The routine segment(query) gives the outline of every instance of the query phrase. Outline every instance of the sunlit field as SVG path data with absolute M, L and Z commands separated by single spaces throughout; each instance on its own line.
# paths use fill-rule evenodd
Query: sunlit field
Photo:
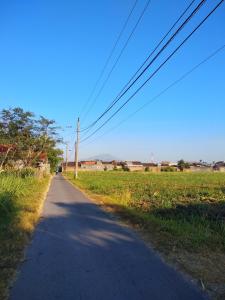
M 209 286 L 216 283 L 220 285 L 225 282 L 224 272 L 225 246 L 225 173 L 160 173 L 156 174 L 148 172 L 122 172 L 114 171 L 106 172 L 79 172 L 79 179 L 75 181 L 71 172 L 65 175 L 77 186 L 85 191 L 94 199 L 99 200 L 116 212 L 125 219 L 138 226 L 146 233 L 152 245 L 157 249 L 165 254 L 177 263 L 183 265 L 184 269 L 199 279 L 203 280 Z
M 207 246 L 213 248 L 225 248 L 225 226 L 224 222 L 225 214 L 225 174 L 221 173 L 196 174 L 184 173 L 155 174 L 145 173 L 113 172 L 80 172 L 77 185 L 86 189 L 98 195 L 108 196 L 112 198 L 112 203 L 130 208 L 135 211 L 143 213 L 144 222 L 151 221 L 163 231 L 170 233 L 174 238 L 174 242 L 177 246 L 195 248 Z

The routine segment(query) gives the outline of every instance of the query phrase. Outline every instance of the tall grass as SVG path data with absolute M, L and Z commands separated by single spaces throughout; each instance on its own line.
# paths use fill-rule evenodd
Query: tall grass
M 32 171 L 27 170 L 20 172 L 8 172 L 0 174 L 0 299 L 7 299 L 7 287 L 16 269 L 18 264 L 22 257 L 24 248 L 37 221 L 40 207 L 42 202 L 44 193 L 47 187 L 50 177 L 40 178 L 35 177 Z

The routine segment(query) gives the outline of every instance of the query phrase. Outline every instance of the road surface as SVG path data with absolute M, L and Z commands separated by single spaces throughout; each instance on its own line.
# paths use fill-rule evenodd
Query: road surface
M 107 213 L 102 210 L 88 199 L 61 176 L 57 175 L 53 180 L 49 190 L 40 222 L 35 232 L 33 239 L 26 252 L 26 260 L 22 265 L 16 281 L 11 291 L 10 300 L 91 300 L 167 300 L 195 300 L 206 299 L 198 289 L 174 270 L 161 261 L 159 257 L 155 255 L 133 231 L 121 225 Z

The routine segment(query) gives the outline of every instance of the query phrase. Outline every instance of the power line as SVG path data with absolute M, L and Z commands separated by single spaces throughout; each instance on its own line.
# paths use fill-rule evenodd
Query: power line
M 82 115 L 84 112 L 85 108 L 88 104 L 93 96 L 96 89 L 105 71 L 112 56 L 118 44 L 125 29 L 134 10 L 137 4 L 138 0 L 135 0 L 135 1 L 130 11 L 122 28 L 114 44 L 106 61 L 93 88 L 86 102 L 85 102 L 80 115 Z
M 185 9 L 179 17 L 174 23 L 169 30 L 163 37 L 156 46 L 151 52 L 142 64 L 135 73 L 125 85 L 117 96 L 110 104 L 106 109 L 106 111 L 101 114 L 100 117 L 89 126 L 83 129 L 81 129 L 81 133 L 83 131 L 86 131 L 84 135 L 84 136 L 88 134 L 88 133 L 95 124 L 108 112 L 108 108 L 110 109 L 111 107 L 116 101 L 120 95 L 122 97 L 121 93 L 122 94 L 125 89 L 138 73 L 149 59 L 155 52 L 166 38 L 186 13 L 196 0 L 193 0 Z
M 88 139 L 101 129 L 104 126 L 124 107 L 127 103 L 131 101 L 131 100 L 147 83 L 150 80 L 173 56 L 188 40 L 200 27 L 215 11 L 224 1 L 225 0 L 221 0 L 210 12 L 198 25 L 183 41 L 166 59 L 145 81 L 121 106 L 100 126 L 92 133 L 87 137 L 80 141 L 82 142 Z
M 121 89 L 125 91 L 122 92 L 121 90 L 120 92 L 109 107 L 91 124 L 87 127 L 81 130 L 82 131 L 84 131 L 92 127 L 106 114 L 112 109 L 115 105 L 130 89 L 137 81 L 149 68 L 159 56 L 168 46 L 176 36 L 185 26 L 193 17 L 201 7 L 206 1 L 207 0 L 202 0 L 197 6 L 185 20 L 179 27 L 175 32 L 164 45 L 153 58 L 148 64 L 136 78 L 125 90 L 123 89 L 125 88 Z
M 129 84 L 135 77 L 138 73 L 143 67 L 146 63 L 159 47 L 166 38 L 171 32 L 178 23 L 186 13 L 196 0 L 192 0 L 190 4 L 187 7 L 182 13 L 180 16 L 171 27 L 169 30 L 163 37 L 152 51 L 145 60 L 135 73 L 130 79 L 126 85 L 125 85 L 120 93 L 122 93 Z M 109 104 L 111 105 L 113 104 L 115 100 L 114 101 Z
M 131 118 L 135 115 L 140 111 L 150 104 L 156 100 L 170 89 L 182 81 L 197 69 L 205 63 L 215 56 L 220 52 L 225 49 L 225 44 L 219 48 L 208 56 L 203 60 L 188 71 L 179 78 L 172 83 L 155 96 L 143 104 L 143 105 L 133 112 L 127 117 L 117 124 L 111 128 L 95 139 L 86 144 L 87 145 L 94 142 L 96 140 L 103 137 L 104 136 L 117 128 L 122 124 Z
M 151 1 L 152 0 L 148 0 L 141 13 L 137 21 L 130 34 L 125 43 L 118 56 L 110 70 L 106 78 L 100 88 L 99 91 L 93 100 L 93 101 L 86 113 L 83 119 L 84 120 L 90 111 L 93 107 L 104 88 L 111 76 L 111 75 L 119 61 L 129 42 L 134 33 L 138 26 L 147 9 Z

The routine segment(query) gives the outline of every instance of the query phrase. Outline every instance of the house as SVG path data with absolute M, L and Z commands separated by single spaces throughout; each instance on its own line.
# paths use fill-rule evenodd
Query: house
M 102 161 L 103 168 L 106 172 L 108 170 L 112 170 L 116 167 L 115 166 L 113 162 L 112 160 L 111 162 L 105 161 L 106 162 Z
M 104 166 L 102 162 L 103 161 L 98 160 L 95 160 L 91 161 L 80 161 L 79 164 L 81 170 L 95 170 L 93 171 L 100 170 L 104 170 Z
M 168 161 L 163 161 L 159 164 L 163 167 L 177 167 L 177 163 Z
M 144 167 L 142 163 L 138 161 L 125 161 L 123 165 L 124 170 L 135 171 L 143 171 L 144 169 Z
M 172 172 L 177 171 L 179 170 L 177 166 L 177 163 L 168 161 L 162 161 L 160 164 L 160 170 L 163 171 Z
M 144 170 L 152 172 L 160 172 L 161 170 L 161 168 L 158 164 L 154 163 L 143 163 Z
M 74 171 L 75 165 L 75 163 L 73 162 L 67 162 L 67 165 L 66 162 L 63 162 L 62 165 L 62 170 L 67 171 Z
M 225 172 L 225 162 L 223 161 L 218 161 L 220 162 L 216 162 L 213 167 L 213 170 L 219 172 Z
M 123 168 L 124 163 L 120 161 L 113 160 L 112 162 L 113 166 L 113 169 L 120 170 Z
M 187 169 L 187 171 L 192 172 L 212 172 L 213 169 L 212 169 L 211 165 L 206 163 L 207 162 L 203 162 L 199 161 L 201 162 L 190 162 L 189 165 L 189 169 Z

